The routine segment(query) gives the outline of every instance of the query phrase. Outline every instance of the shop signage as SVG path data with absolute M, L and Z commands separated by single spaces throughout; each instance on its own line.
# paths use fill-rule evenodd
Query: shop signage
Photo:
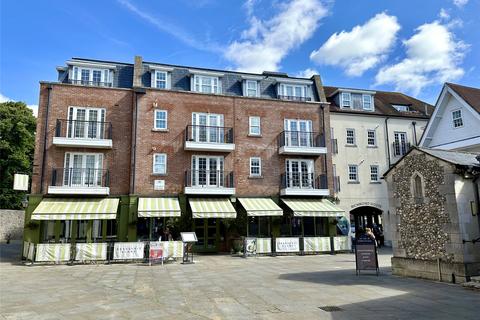
M 351 207 L 352 209 L 360 207 L 367 206 L 373 207 L 381 209 L 382 207 L 382 205 L 378 203 L 370 202 L 361 202 L 351 205 Z
M 124 260 L 143 259 L 144 255 L 144 250 L 145 244 L 142 242 L 116 242 L 114 245 L 114 253 L 113 260 Z
M 154 180 L 154 190 L 165 190 L 165 180 Z
M 378 263 L 377 250 L 375 240 L 365 234 L 361 234 L 356 240 L 355 252 L 356 264 L 356 272 L 358 276 L 361 270 L 372 270 L 376 272 L 378 276 L 379 270 Z
M 149 256 L 149 260 L 150 264 L 151 264 L 155 262 L 162 261 L 163 263 L 163 247 L 160 242 L 150 242 Z
M 288 237 L 290 238 L 276 238 L 276 252 L 282 253 L 291 252 L 299 252 L 300 250 L 299 242 L 299 238 L 292 238 Z

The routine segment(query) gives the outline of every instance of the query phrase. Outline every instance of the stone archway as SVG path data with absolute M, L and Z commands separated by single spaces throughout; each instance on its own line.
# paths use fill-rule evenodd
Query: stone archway
M 373 228 L 374 224 L 383 226 L 382 216 L 383 212 L 381 209 L 375 207 L 369 206 L 360 206 L 350 211 L 351 220 L 354 223 L 356 234 L 360 227 L 364 230 L 367 228 Z

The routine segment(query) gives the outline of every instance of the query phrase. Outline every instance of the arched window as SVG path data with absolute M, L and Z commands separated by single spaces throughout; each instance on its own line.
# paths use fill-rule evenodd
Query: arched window
M 422 203 L 423 203 L 424 199 L 423 186 L 422 182 L 422 178 L 420 175 L 416 174 L 415 174 L 413 178 L 413 194 L 415 203 L 419 204 Z

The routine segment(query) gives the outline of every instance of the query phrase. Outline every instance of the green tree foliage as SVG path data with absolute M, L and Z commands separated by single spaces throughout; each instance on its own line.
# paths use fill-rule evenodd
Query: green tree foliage
M 9 101 L 9 102 L 0 103 L 0 208 L 7 209 L 17 209 L 21 208 L 21 200 L 25 197 L 25 192 L 17 191 L 13 190 L 13 181 L 15 173 L 27 173 L 31 178 L 33 161 L 35 139 L 36 119 L 33 115 L 32 110 L 27 107 L 25 103 Z

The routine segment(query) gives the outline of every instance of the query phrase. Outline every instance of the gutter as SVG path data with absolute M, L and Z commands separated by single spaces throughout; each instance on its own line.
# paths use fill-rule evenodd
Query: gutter
M 43 194 L 43 189 L 44 189 L 43 185 L 45 173 L 46 156 L 47 146 L 48 121 L 49 115 L 50 99 L 50 95 L 52 88 L 50 84 L 46 86 L 46 87 L 48 91 L 47 96 L 46 114 L 45 118 L 44 127 L 44 135 L 43 148 L 42 163 L 42 167 L 40 179 L 40 193 Z

